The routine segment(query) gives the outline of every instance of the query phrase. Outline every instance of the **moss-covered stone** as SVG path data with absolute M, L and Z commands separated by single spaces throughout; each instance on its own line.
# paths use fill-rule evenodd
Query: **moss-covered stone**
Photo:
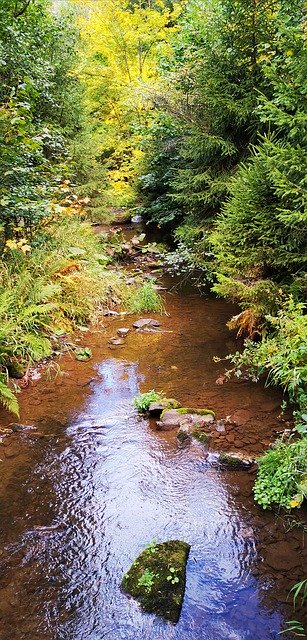
M 207 443 L 208 443 L 210 438 L 210 434 L 209 434 L 204 431 L 199 427 L 196 426 L 193 430 L 192 429 L 191 435 L 202 443 L 206 444 Z
M 178 622 L 180 616 L 185 589 L 186 573 L 186 565 L 190 547 L 185 541 L 174 540 L 162 543 L 149 545 L 137 558 L 123 578 L 121 586 L 123 591 L 139 601 L 141 606 L 144 611 L 157 614 L 174 623 Z
M 148 412 L 151 417 L 160 417 L 163 412 L 164 411 L 173 409 L 177 409 L 181 407 L 181 404 L 176 400 L 172 398 L 164 398 L 164 399 L 156 401 L 157 402 L 152 402 L 149 406 Z
M 207 409 L 187 408 L 183 407 L 178 409 L 178 413 L 182 415 L 191 414 L 203 416 L 207 415 L 211 415 L 215 418 L 215 413 L 211 410 Z
M 219 459 L 221 463 L 229 467 L 233 468 L 244 467 L 248 467 L 252 465 L 255 461 L 253 458 L 249 457 L 244 453 L 237 451 L 235 452 L 222 452 Z

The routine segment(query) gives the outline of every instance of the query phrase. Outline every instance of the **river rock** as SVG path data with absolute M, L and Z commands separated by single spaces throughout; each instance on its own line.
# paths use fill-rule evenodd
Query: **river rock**
M 215 424 L 215 430 L 219 433 L 224 433 L 226 431 L 225 426 L 223 420 L 217 420 Z
M 172 398 L 166 398 L 162 400 L 157 402 L 152 402 L 149 406 L 148 412 L 149 412 L 150 417 L 159 417 L 165 409 L 176 409 L 181 407 L 179 406 L 181 406 L 179 402 Z
M 157 424 L 157 429 L 166 431 L 177 428 L 188 426 L 192 436 L 192 430 L 197 428 L 200 429 L 214 420 L 214 414 L 211 410 L 205 409 L 177 408 L 179 409 L 163 410 L 161 415 L 161 419 Z
M 178 622 L 180 616 L 185 589 L 186 577 L 186 565 L 190 549 L 190 545 L 185 542 L 177 540 L 172 540 L 155 545 L 151 544 L 139 555 L 123 578 L 121 585 L 123 591 L 137 600 L 144 611 L 158 615 L 174 623 Z
M 124 340 L 121 338 L 114 338 L 116 337 L 112 338 L 109 341 L 110 344 L 116 346 L 120 346 L 124 344 Z
M 119 312 L 113 310 L 107 309 L 103 312 L 104 317 L 105 316 L 116 317 L 120 315 Z
M 146 319 L 140 319 L 136 321 L 133 323 L 133 327 L 137 329 L 141 329 L 147 327 L 158 327 L 160 326 L 160 322 L 158 320 L 150 318 Z
M 180 427 L 180 420 L 181 416 L 178 414 L 177 410 L 164 410 L 160 421 L 157 422 L 157 429 L 159 430 L 166 431 L 175 429 Z
M 187 443 L 191 441 L 190 426 L 188 425 L 181 425 L 177 433 L 177 436 L 176 436 L 180 443 Z
M 243 452 L 237 451 L 228 451 L 227 453 L 225 452 L 221 453 L 219 459 L 221 463 L 228 466 L 233 468 L 242 467 L 249 467 L 255 464 L 255 459 L 249 456 Z
M 117 331 L 118 336 L 121 338 L 123 338 L 127 336 L 130 330 L 129 328 L 126 328 L 122 327 L 124 328 L 119 328 Z

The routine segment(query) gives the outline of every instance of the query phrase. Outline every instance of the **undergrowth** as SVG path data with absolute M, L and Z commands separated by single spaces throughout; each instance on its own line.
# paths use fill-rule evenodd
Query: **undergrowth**
M 18 415 L 18 407 L 14 391 L 7 386 L 8 372 L 11 365 L 17 363 L 26 366 L 51 355 L 55 338 L 59 330 L 71 331 L 80 323 L 95 322 L 101 314 L 104 306 L 117 304 L 127 293 L 127 288 L 121 275 L 114 270 L 106 269 L 102 245 L 99 238 L 95 236 L 89 224 L 80 222 L 75 216 L 58 220 L 53 224 L 49 225 L 36 241 L 31 253 L 26 255 L 17 248 L 7 249 L 4 262 L 0 262 L 0 365 L 2 370 L 0 380 L 0 400 L 5 407 Z
M 258 475 L 255 483 L 254 492 L 255 500 L 265 509 L 275 505 L 279 505 L 287 509 L 294 508 L 300 506 L 307 494 L 307 437 L 306 436 L 296 441 L 283 442 L 282 440 L 277 441 L 272 449 L 267 451 L 259 461 L 259 466 Z
M 228 377 L 233 374 L 239 377 L 247 371 L 255 382 L 265 374 L 267 385 L 281 386 L 286 393 L 293 410 L 297 439 L 293 441 L 278 441 L 272 450 L 268 450 L 260 460 L 259 470 L 255 485 L 255 499 L 262 507 L 267 508 L 275 504 L 289 509 L 300 506 L 307 494 L 307 393 L 306 389 L 307 377 L 307 319 L 305 304 L 295 302 L 291 296 L 276 314 L 266 316 L 266 330 L 261 341 L 255 342 L 249 339 L 245 341 L 242 353 L 238 352 L 227 357 L 235 367 L 227 372 Z

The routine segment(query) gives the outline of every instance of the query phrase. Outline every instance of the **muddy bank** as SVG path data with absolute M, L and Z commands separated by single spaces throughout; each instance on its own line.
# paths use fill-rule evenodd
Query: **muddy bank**
M 233 380 L 225 384 L 215 383 L 223 374 L 223 363 L 213 363 L 213 356 L 223 357 L 236 348 L 235 340 L 224 326 L 233 309 L 222 301 L 201 299 L 194 293 L 165 293 L 167 315 L 162 317 L 160 330 L 154 333 L 132 330 L 133 316 L 106 317 L 104 326 L 78 338 L 93 350 L 93 358 L 88 362 L 78 362 L 67 354 L 61 358 L 62 374 L 51 380 L 45 375 L 23 392 L 20 399 L 22 423 L 35 428 L 9 434 L 0 445 L 2 481 L 1 486 L 0 592 L 1 640 L 42 640 L 155 639 L 262 640 L 277 638 L 285 617 L 294 616 L 287 600 L 288 588 L 306 575 L 307 557 L 303 527 L 294 528 L 287 535 L 283 518 L 263 511 L 254 504 L 252 496 L 253 473 L 221 468 L 215 456 L 215 450 L 241 450 L 256 456 L 286 424 L 279 419 L 280 395 L 278 391 L 243 381 Z M 140 551 L 153 538 L 162 539 L 181 538 L 191 544 L 186 595 L 181 618 L 175 628 L 145 614 L 120 593 L 119 587 L 123 574 Z M 174 433 L 157 432 L 154 423 L 138 418 L 132 406 L 132 398 L 138 393 L 153 388 L 160 389 L 186 406 L 211 407 L 225 424 L 225 432 L 214 434 L 208 457 L 201 443 L 181 450 Z M 109 341 L 122 326 L 131 329 L 121 345 L 110 345 Z M 12 418 L 2 412 L 1 425 L 7 427 Z

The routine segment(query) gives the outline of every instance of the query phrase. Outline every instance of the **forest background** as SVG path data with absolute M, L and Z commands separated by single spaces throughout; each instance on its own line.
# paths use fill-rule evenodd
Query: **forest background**
M 243 351 L 229 356 L 229 375 L 249 374 L 256 380 L 266 375 L 268 383 L 281 385 L 294 411 L 296 435 L 267 454 L 260 468 L 257 499 L 265 507 L 276 502 L 288 508 L 300 505 L 307 493 L 307 325 L 305 309 L 306 286 L 307 103 L 306 4 L 301 0 L 190 0 L 175 2 L 168 0 L 93 0 L 50 3 L 46 0 L 2 0 L 0 11 L 0 164 L 1 172 L 0 195 L 0 392 L 3 405 L 18 414 L 18 404 L 10 380 L 29 364 L 50 356 L 61 333 L 92 320 L 106 298 L 125 299 L 125 288 L 119 272 L 109 268 L 104 240 L 93 235 L 89 222 L 110 221 L 114 210 L 124 210 L 158 226 L 174 247 L 165 256 L 166 265 L 197 276 L 198 286 L 238 303 L 242 310 L 228 324 L 246 339 Z

